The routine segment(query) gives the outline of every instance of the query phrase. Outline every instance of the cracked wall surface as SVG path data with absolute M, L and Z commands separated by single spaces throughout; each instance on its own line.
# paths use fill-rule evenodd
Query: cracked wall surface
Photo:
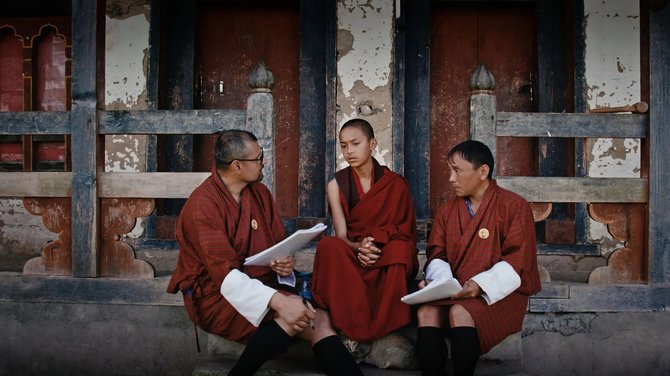
M 378 144 L 373 156 L 383 165 L 391 166 L 393 152 L 392 145 L 392 108 L 394 0 L 369 0 L 365 1 L 347 0 L 338 0 L 337 7 L 338 30 L 337 37 L 337 120 L 339 125 L 353 118 L 363 118 L 372 124 Z M 338 147 L 337 168 L 341 169 L 347 166 Z M 329 136 L 337 138 L 337 134 Z
M 598 0 L 586 0 L 584 4 L 585 24 L 585 95 L 588 108 L 611 107 L 632 104 L 640 100 L 641 93 L 640 80 L 641 67 L 640 56 L 640 11 L 638 2 L 623 0 L 602 1 Z M 639 139 L 620 139 L 601 138 L 587 140 L 585 161 L 588 177 L 640 177 L 641 152 Z M 613 239 L 603 224 L 589 219 L 588 237 L 593 243 L 604 244 L 601 248 L 603 253 L 608 253 L 615 249 L 622 248 L 623 244 Z

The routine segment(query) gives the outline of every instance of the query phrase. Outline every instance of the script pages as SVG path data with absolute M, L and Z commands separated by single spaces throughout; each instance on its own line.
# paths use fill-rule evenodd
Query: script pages
M 401 301 L 407 304 L 415 304 L 444 299 L 462 290 L 462 287 L 456 278 L 448 278 L 447 279 L 435 280 L 430 283 L 424 288 L 401 298 Z
M 244 264 L 247 265 L 268 266 L 272 260 L 281 259 L 290 255 L 304 246 L 315 237 L 328 227 L 322 223 L 319 223 L 311 228 L 298 230 L 290 236 L 269 248 L 255 255 L 246 258 Z

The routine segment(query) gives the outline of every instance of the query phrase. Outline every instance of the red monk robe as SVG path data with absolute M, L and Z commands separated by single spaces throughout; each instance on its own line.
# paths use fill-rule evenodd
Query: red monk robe
M 282 240 L 285 236 L 284 228 L 277 211 L 271 194 L 265 185 L 259 182 L 251 183 L 241 191 L 239 205 L 225 186 L 214 168 L 211 176 L 192 193 L 182 210 L 177 225 L 177 240 L 180 246 L 179 260 L 168 287 L 168 293 L 184 292 L 184 302 L 189 318 L 199 327 L 206 331 L 234 341 L 245 343 L 256 328 L 246 319 L 222 296 L 220 289 L 223 281 L 231 270 L 236 269 L 272 288 L 279 289 L 276 273 L 269 267 L 254 266 L 246 267 L 242 265 L 246 257 L 258 253 Z
M 325 237 L 319 242 L 314 263 L 312 289 L 314 300 L 319 307 L 329 311 L 333 326 L 342 331 L 347 338 L 358 341 L 373 341 L 410 322 L 410 308 L 399 299 L 407 293 L 407 281 L 416 277 L 418 266 L 416 251 L 416 226 L 411 194 L 403 177 L 379 165 L 375 159 L 371 189 L 364 194 L 357 176 L 351 167 L 338 171 L 335 176 L 340 192 L 347 228 L 347 238 L 353 242 L 359 242 L 366 236 L 374 237 L 374 242 L 382 251 L 380 260 L 369 270 L 359 265 L 355 252 L 342 239 L 335 237 Z
M 492 180 L 474 217 L 469 214 L 464 197 L 456 197 L 440 207 L 435 218 L 427 247 L 427 266 L 432 260 L 441 259 L 449 263 L 454 277 L 462 284 L 480 273 L 487 271 L 500 261 L 506 261 L 520 277 L 521 284 L 515 291 L 490 306 L 483 298 L 459 300 L 443 300 L 429 303 L 437 305 L 447 305 L 460 304 L 468 311 L 474 320 L 480 340 L 481 352 L 485 353 L 508 336 L 521 330 L 529 296 L 538 292 L 541 288 L 537 266 L 536 247 L 533 215 L 529 205 L 524 199 L 514 193 L 497 186 L 496 181 Z

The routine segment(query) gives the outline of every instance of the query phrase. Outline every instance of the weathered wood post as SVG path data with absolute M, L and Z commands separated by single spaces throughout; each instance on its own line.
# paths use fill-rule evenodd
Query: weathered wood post
M 274 100 L 271 91 L 274 84 L 274 78 L 272 73 L 266 66 L 264 62 L 260 62 L 249 77 L 249 82 L 252 92 L 247 100 L 246 129 L 256 135 L 264 152 L 264 160 L 265 166 L 263 172 L 264 176 L 263 181 L 273 194 L 275 194 L 275 189 L 274 184 L 275 178 L 275 161 L 274 144 L 275 138 L 274 134 L 276 114 Z
M 495 133 L 497 104 L 494 93 L 495 83 L 494 77 L 484 64 L 479 64 L 475 69 L 470 78 L 470 88 L 471 92 L 470 97 L 470 138 L 484 143 L 490 148 L 493 155 L 496 160 L 496 137 Z M 494 168 L 494 177 L 496 171 Z

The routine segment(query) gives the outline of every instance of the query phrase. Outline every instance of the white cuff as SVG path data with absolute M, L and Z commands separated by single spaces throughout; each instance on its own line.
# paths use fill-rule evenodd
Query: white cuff
M 425 279 L 434 281 L 435 280 L 445 280 L 453 278 L 452 269 L 451 271 L 450 264 L 441 259 L 433 259 L 426 268 L 425 273 Z
M 522 284 L 519 276 L 510 264 L 505 261 L 500 261 L 494 265 L 487 271 L 478 274 L 471 279 L 479 285 L 483 291 L 482 296 L 489 305 L 496 303 L 510 294 L 514 291 Z
M 293 271 L 289 276 L 282 277 L 282 276 L 277 275 L 277 279 L 278 283 L 285 285 L 292 286 L 290 287 L 295 287 L 296 283 L 296 279 L 295 274 Z
M 236 269 L 232 269 L 228 274 L 221 285 L 220 292 L 231 305 L 254 326 L 258 326 L 269 310 L 268 305 L 276 290 L 265 285 L 257 279 L 253 279 Z

